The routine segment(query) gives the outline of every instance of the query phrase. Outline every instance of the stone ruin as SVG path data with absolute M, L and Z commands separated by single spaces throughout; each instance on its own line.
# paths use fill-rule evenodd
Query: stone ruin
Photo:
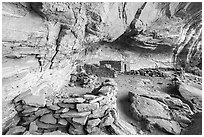
M 110 67 L 119 72 L 128 72 L 130 69 L 130 64 L 126 61 L 120 61 L 106 60 L 102 60 L 104 61 L 100 61 L 100 66 L 104 66 L 108 65 L 112 66 Z
M 83 72 L 79 72 L 81 73 L 72 73 L 71 76 L 69 84 L 69 86 L 74 87 L 72 86 L 77 86 L 85 88 L 89 88 L 93 89 L 94 87 L 99 86 L 100 82 L 99 84 L 98 77 L 95 75 L 89 74 L 89 75 Z
M 105 133 L 107 127 L 111 126 L 117 119 L 116 102 L 116 96 L 117 88 L 115 83 L 110 80 L 105 80 L 99 87 L 95 89 L 90 93 L 86 93 L 81 95 L 75 94 L 70 95 L 62 94 L 58 94 L 46 96 L 45 94 L 34 94 L 29 90 L 19 95 L 13 99 L 12 103 L 14 104 L 17 114 L 12 118 L 3 124 L 3 134 L 10 135 L 31 135 L 68 134 L 76 135 L 97 134 L 101 134 Z
M 162 69 L 152 68 L 142 68 L 144 69 L 135 70 L 131 70 L 125 74 L 132 75 L 139 75 L 143 76 L 158 77 L 169 77 L 167 76 L 169 75 L 162 71 L 164 71 L 168 71 L 166 70 L 168 69 L 161 71 L 163 70 Z
M 99 77 L 103 77 L 114 78 L 117 76 L 117 72 L 118 71 L 114 70 L 115 69 L 111 67 L 106 65 L 107 66 L 100 66 L 96 64 L 84 64 L 84 65 L 83 67 L 87 74 L 91 74 L 95 75 Z

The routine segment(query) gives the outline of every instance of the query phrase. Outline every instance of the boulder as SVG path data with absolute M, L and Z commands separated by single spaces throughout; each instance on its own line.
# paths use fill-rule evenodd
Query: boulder
M 131 105 L 131 112 L 134 118 L 139 121 L 144 121 L 144 119 L 148 121 L 150 123 L 148 124 L 154 125 L 160 128 L 161 129 L 173 134 L 180 134 L 181 130 L 181 128 L 178 122 L 173 120 L 169 112 L 168 106 L 165 104 L 161 102 L 156 101 L 158 100 L 150 99 L 150 98 L 138 95 L 135 94 L 130 92 L 129 95 L 130 95 Z

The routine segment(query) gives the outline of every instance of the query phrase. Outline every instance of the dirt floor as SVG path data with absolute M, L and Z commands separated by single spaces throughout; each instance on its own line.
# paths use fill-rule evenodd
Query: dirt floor
M 128 94 L 130 91 L 133 92 L 137 92 L 136 88 L 140 87 L 144 89 L 146 88 L 150 88 L 153 90 L 157 90 L 170 94 L 178 94 L 178 91 L 172 86 L 172 82 L 171 81 L 172 77 L 166 77 L 168 78 L 160 77 L 154 77 L 135 75 L 131 75 L 121 74 L 114 78 L 118 85 L 117 101 L 117 105 L 120 119 L 121 119 L 133 125 L 140 134 L 159 135 L 168 135 L 168 133 L 163 132 L 156 129 L 151 130 L 153 131 L 144 130 L 144 129 L 143 125 L 142 125 L 133 118 L 129 110 L 130 106 L 130 103 L 128 98 Z M 88 88 L 74 87 L 69 87 L 68 84 L 63 87 L 61 91 L 62 93 L 71 94 L 81 94 L 89 92 L 93 89 Z M 202 83 L 201 79 L 196 77 L 192 75 L 187 75 L 185 82 L 196 87 L 200 89 L 202 89 Z M 201 132 L 201 130 L 200 126 L 198 127 L 194 126 L 193 129 L 194 130 L 190 129 L 185 133 L 188 134 L 192 134 L 196 130 L 200 132 Z M 202 114 L 197 117 L 195 117 L 196 121 L 195 119 L 196 124 L 194 125 L 202 125 Z M 99 78 L 100 82 L 107 78 Z M 169 71 L 169 75 L 173 74 Z

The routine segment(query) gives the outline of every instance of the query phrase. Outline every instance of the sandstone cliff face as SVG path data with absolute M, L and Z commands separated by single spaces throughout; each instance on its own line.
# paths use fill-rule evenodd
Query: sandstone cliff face
M 48 87 L 55 91 L 59 91 L 61 86 L 65 84 L 71 72 L 75 67 L 78 62 L 85 61 L 105 59 L 122 60 L 129 60 L 132 64 L 132 68 L 153 67 L 157 64 L 159 66 L 173 66 L 172 62 L 183 67 L 187 68 L 201 69 L 202 65 L 202 49 L 201 51 L 202 30 L 201 3 L 130 3 L 126 2 L 112 3 L 62 3 L 58 2 L 52 3 L 40 3 L 2 3 L 2 40 L 3 92 L 3 101 L 10 101 L 15 96 L 28 89 L 34 91 L 43 89 L 44 87 Z M 11 113 L 8 110 L 3 117 Z M 3 108 L 8 104 L 3 102 Z

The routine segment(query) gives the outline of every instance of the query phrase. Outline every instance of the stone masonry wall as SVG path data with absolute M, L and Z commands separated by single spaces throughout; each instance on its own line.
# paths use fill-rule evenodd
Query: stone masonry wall
M 112 83 L 107 81 L 103 82 L 99 88 L 93 90 L 92 93 L 86 93 L 82 95 L 75 94 L 69 95 L 56 93 L 55 95 L 45 95 L 44 93 L 34 94 L 29 90 L 19 95 L 13 99 L 13 103 L 17 112 L 17 114 L 3 125 L 3 134 L 9 135 L 24 134 L 32 134 L 36 135 L 45 134 L 72 134 L 77 135 L 84 134 L 100 134 L 105 127 L 111 125 L 116 119 L 116 104 L 116 97 L 115 97 L 117 89 L 114 84 L 110 84 Z
M 116 72 L 113 68 L 109 68 L 105 66 L 99 66 L 87 64 L 86 65 L 85 63 L 84 68 L 87 74 L 93 74 L 99 77 L 107 77 L 112 78 L 116 77 Z

